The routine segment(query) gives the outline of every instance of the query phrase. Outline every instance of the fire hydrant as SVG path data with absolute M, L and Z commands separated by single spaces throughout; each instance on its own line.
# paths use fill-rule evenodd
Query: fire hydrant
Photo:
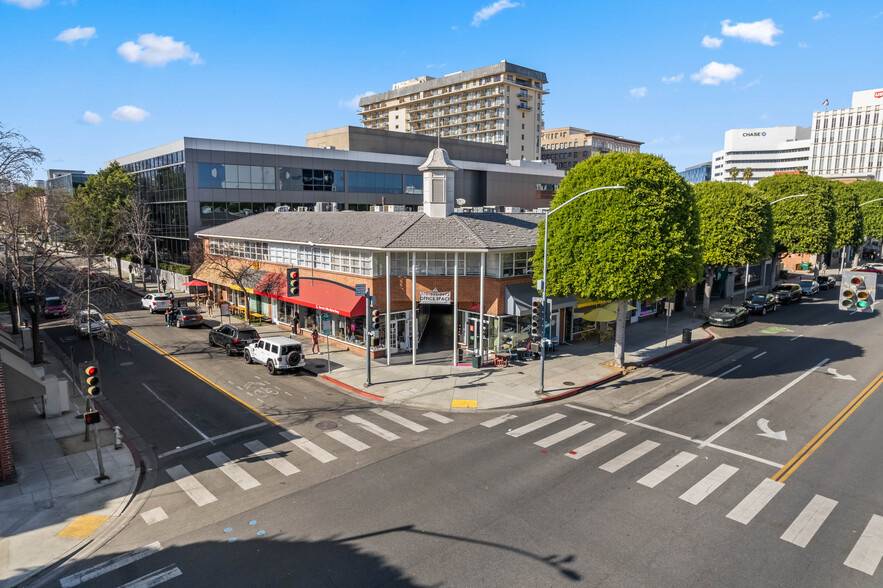
M 114 434 L 114 447 L 117 451 L 122 448 L 122 438 L 121 431 L 119 426 L 113 426 Z

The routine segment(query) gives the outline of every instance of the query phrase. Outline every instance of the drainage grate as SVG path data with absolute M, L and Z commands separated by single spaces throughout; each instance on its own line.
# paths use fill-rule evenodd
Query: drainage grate
M 335 429 L 339 426 L 336 422 L 330 421 L 321 421 L 315 424 L 318 429 L 323 430 L 328 430 Z

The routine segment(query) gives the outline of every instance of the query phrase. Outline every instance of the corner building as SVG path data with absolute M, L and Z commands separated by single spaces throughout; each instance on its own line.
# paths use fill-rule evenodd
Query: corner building
M 883 120 L 880 115 L 883 104 L 883 88 L 853 92 L 852 103 L 849 108 L 814 113 L 812 125 L 812 155 L 809 169 L 811 174 L 837 180 L 870 180 L 883 181 Z

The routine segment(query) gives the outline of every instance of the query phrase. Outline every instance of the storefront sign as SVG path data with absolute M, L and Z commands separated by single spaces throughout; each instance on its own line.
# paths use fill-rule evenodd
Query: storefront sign
M 220 316 L 230 316 L 230 306 L 228 302 L 222 302 L 219 304 Z
M 451 292 L 440 292 L 436 290 L 429 292 L 425 291 L 420 293 L 420 304 L 444 304 L 451 305 Z

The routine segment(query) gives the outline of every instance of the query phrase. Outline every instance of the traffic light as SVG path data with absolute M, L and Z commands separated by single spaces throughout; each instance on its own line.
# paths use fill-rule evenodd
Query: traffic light
M 286 271 L 286 289 L 288 297 L 294 297 L 299 295 L 299 276 L 298 269 L 288 268 Z
M 540 297 L 533 297 L 531 300 L 531 335 L 534 337 L 539 337 L 541 332 L 541 324 L 543 304 L 543 299 Z
M 90 410 L 85 412 L 83 416 L 84 416 L 84 421 L 86 425 L 96 425 L 101 422 L 100 413 L 94 410 Z
M 375 331 L 380 331 L 380 319 L 381 315 L 380 310 L 376 307 L 371 307 L 371 329 Z
M 85 391 L 87 396 L 97 396 L 101 394 L 99 378 L 97 365 L 91 363 L 84 366 L 85 382 Z
M 876 274 L 863 272 L 847 271 L 843 276 L 839 300 L 839 309 L 857 312 L 871 312 L 874 310 L 876 286 Z

